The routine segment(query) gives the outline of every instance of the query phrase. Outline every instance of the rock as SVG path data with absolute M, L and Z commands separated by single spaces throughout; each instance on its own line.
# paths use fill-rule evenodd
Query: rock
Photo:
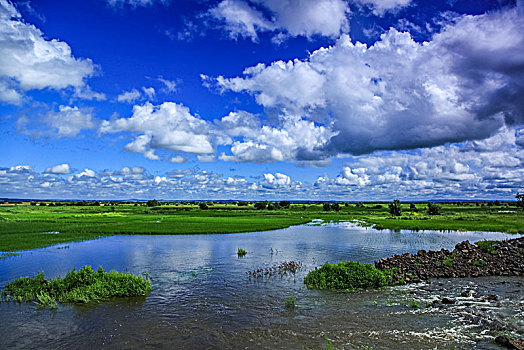
M 485 300 L 490 301 L 494 301 L 498 300 L 498 296 L 493 294 L 489 295 L 488 295 L 484 297 Z
M 497 336 L 495 339 L 495 343 L 508 349 L 513 349 L 524 350 L 524 340 L 512 339 L 504 335 L 500 335 L 502 336 Z
M 442 304 L 455 304 L 456 301 L 453 299 L 451 298 L 445 297 L 443 298 L 442 299 Z
M 374 263 L 378 269 L 396 269 L 397 273 L 394 280 L 399 281 L 403 280 L 410 283 L 433 278 L 493 276 L 519 276 L 524 275 L 524 264 L 522 264 L 522 252 L 520 247 L 524 246 L 524 236 L 516 239 L 501 241 L 493 245 L 498 254 L 485 252 L 480 248 L 466 241 L 457 244 L 453 253 L 443 248 L 439 251 L 430 251 L 420 250 L 414 255 L 407 253 L 400 255 L 395 255 L 391 258 L 384 258 Z M 442 264 L 446 259 L 452 263 Z M 418 276 L 418 278 L 411 277 Z

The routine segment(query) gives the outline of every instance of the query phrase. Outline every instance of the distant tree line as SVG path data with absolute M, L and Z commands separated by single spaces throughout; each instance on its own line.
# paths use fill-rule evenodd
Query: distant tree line
M 389 213 L 393 216 L 401 216 L 402 214 L 402 206 L 400 201 L 398 200 L 393 200 L 395 201 L 389 203 L 388 205 L 389 209 Z M 427 214 L 430 215 L 440 215 L 440 207 L 434 203 L 428 203 L 427 206 Z M 417 212 L 418 210 L 415 205 L 414 203 L 410 203 L 410 211 L 413 212 Z
M 337 212 L 340 211 L 341 208 L 339 203 L 323 203 L 323 210 L 326 211 L 333 211 Z
M 258 210 L 272 210 L 285 209 L 289 209 L 290 207 L 290 201 L 287 201 L 283 200 L 285 201 L 275 202 L 271 202 L 265 201 L 261 202 L 257 202 L 254 204 L 254 208 Z

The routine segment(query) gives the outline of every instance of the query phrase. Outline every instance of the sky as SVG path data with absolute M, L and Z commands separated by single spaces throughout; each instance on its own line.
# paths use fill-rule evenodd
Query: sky
M 391 200 L 513 200 L 516 193 L 524 189 L 524 0 L 358 0 L 0 0 L 0 197 L 46 199 L 291 200 L 384 201 Z

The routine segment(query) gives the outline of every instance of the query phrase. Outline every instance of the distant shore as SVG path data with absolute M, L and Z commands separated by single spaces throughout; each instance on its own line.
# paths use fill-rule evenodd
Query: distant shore
M 401 214 L 395 216 L 391 215 L 388 205 L 383 203 L 290 203 L 286 201 L 276 202 L 209 202 L 161 203 L 157 202 L 150 206 L 145 203 L 47 202 L 4 203 L 0 208 L 0 251 L 7 252 L 39 248 L 64 243 L 87 240 L 119 234 L 218 234 L 265 231 L 285 228 L 310 222 L 314 219 L 321 219 L 325 221 L 355 221 L 364 226 L 372 226 L 377 229 L 408 230 L 448 230 L 516 233 L 524 233 L 524 214 L 512 203 L 488 202 L 454 202 L 437 204 L 439 212 L 436 216 L 428 214 L 428 203 L 400 203 Z

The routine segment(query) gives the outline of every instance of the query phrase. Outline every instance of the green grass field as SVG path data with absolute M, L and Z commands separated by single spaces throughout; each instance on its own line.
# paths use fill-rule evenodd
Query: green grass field
M 441 215 L 426 215 L 427 204 L 416 204 L 417 211 L 409 212 L 409 204 L 402 203 L 403 212 L 401 217 L 391 217 L 387 204 L 368 203 L 358 206 L 353 203 L 341 204 L 340 211 L 324 211 L 321 204 L 292 204 L 289 209 L 267 210 L 255 210 L 253 204 L 246 207 L 239 207 L 233 204 L 218 204 L 210 205 L 208 210 L 201 210 L 198 205 L 182 204 L 167 204 L 152 208 L 142 205 L 125 204 L 97 206 L 36 206 L 25 203 L 0 205 L 0 251 L 15 251 L 43 247 L 61 243 L 86 240 L 118 234 L 210 234 L 261 231 L 278 229 L 309 222 L 313 219 L 341 221 L 360 220 L 365 225 L 375 225 L 379 228 L 392 229 L 429 230 L 462 230 L 518 233 L 524 233 L 524 214 L 513 206 L 503 203 L 497 206 L 481 206 L 474 203 L 439 204 Z

